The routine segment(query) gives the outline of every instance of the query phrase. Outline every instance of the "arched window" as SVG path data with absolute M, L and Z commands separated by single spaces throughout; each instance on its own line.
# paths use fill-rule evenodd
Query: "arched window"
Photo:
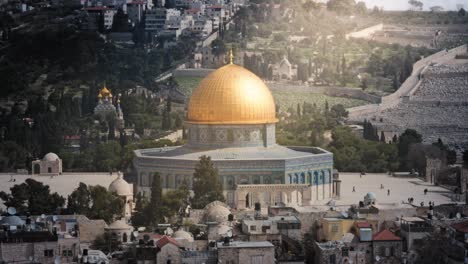
M 304 184 L 305 184 L 305 174 L 303 171 L 301 174 L 301 182 L 299 183 Z

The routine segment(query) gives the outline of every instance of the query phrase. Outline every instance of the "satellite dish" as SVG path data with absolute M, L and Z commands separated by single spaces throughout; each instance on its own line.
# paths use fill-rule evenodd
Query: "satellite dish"
M 140 232 L 142 232 L 146 230 L 146 227 L 138 227 L 137 231 L 138 230 Z
M 228 230 L 226 234 L 227 234 L 227 236 L 232 238 L 233 234 L 232 235 L 232 230 Z
M 41 214 L 40 218 L 41 216 L 41 219 L 45 219 L 46 218 L 45 214 Z
M 52 219 L 54 222 L 57 221 L 58 217 L 54 215 L 53 217 L 52 215 Z
M 11 215 L 15 215 L 17 212 L 16 208 L 12 207 L 8 207 L 7 211 L 9 215 L 10 214 Z
M 134 237 L 137 238 L 139 234 L 139 232 L 138 231 L 134 231 L 133 234 Z
M 456 218 L 459 219 L 461 218 L 461 214 L 459 212 L 456 214 Z
M 378 256 L 375 257 L 375 258 L 377 262 L 380 261 L 380 257 Z
M 56 256 L 54 260 L 54 264 L 60 264 L 60 257 L 58 256 Z

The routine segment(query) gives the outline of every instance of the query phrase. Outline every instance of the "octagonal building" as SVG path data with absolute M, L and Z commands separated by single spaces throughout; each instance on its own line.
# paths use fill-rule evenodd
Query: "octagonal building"
M 183 146 L 135 150 L 136 156 L 134 163 L 137 173 L 137 191 L 149 196 L 155 171 L 160 173 L 163 190 L 176 189 L 185 181 L 192 187 L 194 167 L 202 155 L 210 156 L 218 170 L 227 204 L 232 207 L 240 209 L 253 206 L 258 201 L 264 206 L 273 205 L 310 205 L 321 201 L 326 202 L 335 196 L 339 188 L 333 178 L 333 154 L 320 148 L 308 147 L 286 147 L 276 144 L 275 127 L 277 122 L 275 102 L 269 89 L 260 78 L 243 67 L 231 63 L 216 70 L 203 79 L 193 93 L 188 104 L 187 120 L 184 124 L 188 130 L 188 142 Z

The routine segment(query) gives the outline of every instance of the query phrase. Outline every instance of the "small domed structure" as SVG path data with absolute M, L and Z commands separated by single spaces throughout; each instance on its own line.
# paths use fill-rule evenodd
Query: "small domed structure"
M 217 201 L 216 201 L 207 205 L 204 210 L 205 210 L 204 218 L 206 222 L 210 222 L 223 223 L 228 221 L 228 217 L 231 212 L 227 205 L 221 202 Z
M 17 226 L 22 226 L 26 223 L 21 218 L 15 215 L 4 216 L 0 221 L 0 225 L 3 226 L 14 226 L 19 227 Z
M 175 239 L 184 239 L 188 242 L 194 242 L 194 239 L 192 234 L 184 230 L 181 229 L 173 233 L 172 237 Z
M 108 190 L 111 192 L 113 192 L 120 196 L 134 195 L 133 194 L 133 192 L 130 185 L 129 185 L 127 181 L 126 182 L 120 174 L 118 177 L 118 178 L 113 181 L 109 186 Z
M 376 194 L 372 192 L 368 192 L 364 198 L 364 203 L 366 206 L 375 204 L 376 202 Z
M 32 174 L 47 175 L 57 175 L 62 173 L 62 161 L 57 154 L 50 152 L 51 153 L 47 153 L 40 161 L 39 159 L 32 161 Z
M 133 185 L 129 184 L 128 182 L 124 180 L 120 172 L 118 172 L 118 178 L 111 182 L 111 183 L 108 188 L 109 191 L 115 193 L 119 196 L 123 198 L 125 201 L 124 208 L 124 212 L 123 212 L 126 219 L 130 219 L 132 211 L 134 207 L 133 198 Z
M 55 161 L 61 159 L 54 153 L 50 152 L 48 153 L 44 156 L 42 160 L 45 161 Z

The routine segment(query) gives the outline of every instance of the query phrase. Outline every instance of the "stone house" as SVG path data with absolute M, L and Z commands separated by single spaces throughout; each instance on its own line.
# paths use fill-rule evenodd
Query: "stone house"
M 260 264 L 275 263 L 275 258 L 274 245 L 269 242 L 265 241 L 248 242 L 242 241 L 229 242 L 220 242 L 217 244 L 218 250 L 218 259 L 219 263 L 238 264 Z
M 43 160 L 38 160 L 32 161 L 32 174 L 47 175 L 58 175 L 62 173 L 62 160 L 54 153 L 48 153 L 41 159 Z
M 242 233 L 249 235 L 249 241 L 281 241 L 281 236 L 287 236 L 300 242 L 302 238 L 301 231 L 301 223 L 299 219 L 295 216 L 271 216 L 267 217 L 258 217 L 254 219 L 242 219 Z
M 387 229 L 385 229 L 378 233 L 373 236 L 373 253 L 374 259 L 378 259 L 379 263 L 390 264 L 396 264 L 401 263 L 402 259 L 402 239 Z
M 164 236 L 156 242 L 156 245 L 158 249 L 157 258 L 157 263 L 181 264 L 181 253 L 182 251 L 179 244 L 174 238 L 168 236 Z

